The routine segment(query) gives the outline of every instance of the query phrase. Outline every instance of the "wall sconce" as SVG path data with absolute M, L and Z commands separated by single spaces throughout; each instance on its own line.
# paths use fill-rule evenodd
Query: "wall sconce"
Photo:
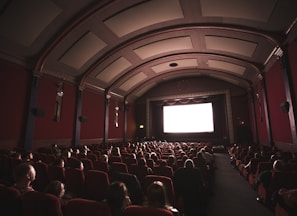
M 118 128 L 119 126 L 118 118 L 119 116 L 119 107 L 117 104 L 115 107 L 115 127 Z
M 139 127 L 140 129 L 144 129 L 144 125 L 142 124 L 140 124 Z

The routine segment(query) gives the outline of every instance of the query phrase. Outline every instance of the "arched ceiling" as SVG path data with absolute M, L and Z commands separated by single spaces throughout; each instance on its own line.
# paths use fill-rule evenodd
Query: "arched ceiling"
M 282 54 L 282 48 L 296 38 L 297 32 L 297 0 L 291 0 L 141 0 L 84 0 L 80 1 L 68 0 L 2 0 L 0 4 L 0 58 L 22 65 L 32 70 L 37 75 L 47 74 L 73 82 L 81 88 L 92 88 L 128 100 L 134 100 L 159 83 L 166 80 L 188 76 L 208 76 L 223 80 L 247 89 L 259 80 L 274 60 Z

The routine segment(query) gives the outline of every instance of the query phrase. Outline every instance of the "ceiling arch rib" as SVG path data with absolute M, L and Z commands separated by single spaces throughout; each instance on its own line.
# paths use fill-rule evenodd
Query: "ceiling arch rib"
M 241 82 L 241 86 L 245 86 L 245 88 L 249 88 L 251 86 L 251 82 L 248 80 L 225 72 L 205 69 L 195 70 L 187 69 L 183 69 L 185 70 L 180 70 L 167 72 L 163 73 L 151 78 L 145 82 L 138 83 L 128 92 L 127 93 L 124 98 L 128 101 L 136 99 L 136 98 L 141 96 L 155 86 L 165 81 L 167 81 L 178 78 L 195 77 L 202 76 L 206 76 L 225 81 L 238 86 Z
M 123 74 L 109 86 L 109 89 L 115 89 L 119 86 L 123 85 L 123 83 L 130 82 L 130 87 L 134 83 L 136 86 L 135 80 L 129 80 L 133 77 L 137 75 L 140 71 L 144 71 L 146 67 L 155 72 L 154 76 L 157 76 L 162 73 L 174 71 L 188 68 L 198 70 L 207 68 L 208 72 L 215 71 L 221 71 L 225 74 L 229 73 L 238 76 L 241 80 L 242 78 L 249 79 L 251 84 L 253 82 L 260 72 L 259 69 L 254 64 L 245 62 L 246 61 L 236 59 L 229 57 L 224 56 L 224 58 L 217 54 L 194 53 L 188 52 L 190 53 L 184 53 L 172 54 L 160 57 L 147 61 L 140 65 L 130 69 L 129 72 Z M 198 65 L 199 56 L 207 56 L 208 61 L 207 63 L 208 67 L 205 67 Z M 248 77 L 247 75 L 243 76 L 246 72 L 247 68 L 249 68 L 248 74 L 253 74 L 253 76 Z M 141 80 L 143 82 L 148 82 L 149 78 Z M 173 64 L 178 64 L 174 67 L 170 66 Z M 121 93 L 125 94 L 124 92 Z
M 159 32 L 153 31 L 151 34 L 147 33 L 147 35 L 139 35 L 134 38 L 129 39 L 129 41 L 126 41 L 122 43 L 110 50 L 100 59 L 96 62 L 86 71 L 82 77 L 81 82 L 81 86 L 87 79 L 87 78 L 96 68 L 110 57 L 121 50 L 123 50 L 128 47 L 144 39 L 158 35 L 167 33 L 169 31 L 167 28 L 167 30 Z M 263 36 L 263 35 L 256 32 L 253 33 L 253 34 L 266 39 L 267 37 Z M 275 40 L 274 40 L 269 37 L 268 38 L 270 38 L 269 43 L 276 43 Z M 246 61 L 251 62 L 250 60 L 242 59 L 242 60 Z M 231 29 L 235 32 L 239 29 Z M 171 29 L 170 32 L 172 32 L 175 30 Z M 246 31 L 238 30 L 241 32 L 245 32 Z M 213 29 L 213 27 L 208 27 L 211 29 Z M 239 56 L 238 58 L 243 58 Z M 204 28 L 205 28 L 205 26 L 201 27 Z M 195 29 L 197 28 L 196 26 Z

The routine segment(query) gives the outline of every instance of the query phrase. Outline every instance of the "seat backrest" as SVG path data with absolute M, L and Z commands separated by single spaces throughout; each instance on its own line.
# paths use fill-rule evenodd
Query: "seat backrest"
M 121 172 L 126 173 L 128 173 L 128 168 L 126 164 L 122 162 L 112 162 L 110 166 L 110 167 L 112 170 L 113 171 Z
M 172 206 L 176 206 L 176 200 L 174 188 L 172 179 L 168 177 L 164 176 L 156 175 L 149 175 L 145 176 L 145 182 L 144 191 L 146 194 L 146 191 L 149 185 L 155 181 L 160 181 L 164 184 L 167 194 L 168 201 Z
M 0 185 L 0 209 L 1 215 L 8 215 L 15 216 L 19 215 L 20 207 L 20 198 L 21 196 L 20 191 L 13 187 L 9 187 L 5 185 Z
M 124 216 L 173 216 L 173 213 L 169 210 L 158 208 L 154 208 L 142 206 L 132 205 L 130 206 L 128 206 L 124 211 Z
M 166 177 L 172 178 L 173 176 L 173 171 L 172 167 L 165 165 L 167 166 L 162 166 L 158 165 L 160 166 L 155 166 L 153 170 L 154 174 L 164 176 L 168 176 Z
M 59 198 L 55 196 L 54 195 L 36 191 L 32 191 L 24 194 L 22 198 L 22 206 L 23 216 L 41 216 L 39 215 L 46 216 L 63 216 L 61 205 Z
M 67 203 L 66 210 L 66 216 L 111 216 L 111 212 L 109 207 L 106 203 L 97 201 L 79 198 L 74 198 L 76 199 L 72 199 Z
M 65 183 L 65 168 L 63 167 L 53 165 L 49 165 L 48 168 L 48 175 L 49 181 L 59 180 L 60 181 L 64 183 Z
M 103 172 L 108 172 L 109 170 L 108 166 L 109 166 L 107 162 L 99 161 L 94 161 L 93 164 L 93 168 L 96 170 L 105 171 Z
M 85 178 L 84 171 L 76 168 L 67 167 L 65 170 L 65 179 L 66 193 L 68 193 L 75 197 L 83 197 L 85 194 Z
M 86 172 L 86 194 L 89 199 L 96 200 L 100 201 L 107 197 L 106 196 L 107 189 L 110 183 L 108 174 L 105 172 L 97 170 L 90 170 Z

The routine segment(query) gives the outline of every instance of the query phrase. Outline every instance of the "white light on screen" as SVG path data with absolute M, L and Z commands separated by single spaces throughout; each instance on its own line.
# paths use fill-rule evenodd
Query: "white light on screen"
M 163 117 L 164 133 L 193 133 L 212 132 L 214 131 L 212 103 L 203 103 L 199 104 L 184 105 L 164 106 L 163 109 Z

